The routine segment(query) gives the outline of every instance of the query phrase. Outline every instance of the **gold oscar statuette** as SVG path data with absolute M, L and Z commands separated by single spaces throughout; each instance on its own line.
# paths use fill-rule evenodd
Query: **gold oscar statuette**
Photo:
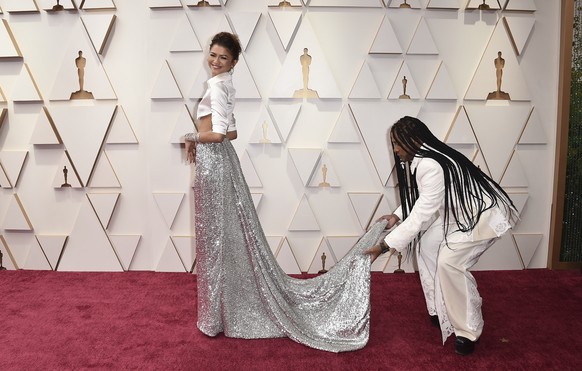
M 267 131 L 268 133 L 268 122 L 266 121 L 264 121 L 262 125 L 262 137 L 259 141 L 259 143 L 267 144 L 272 142 L 268 139 Z
M 302 68 L 303 84 L 303 88 L 299 89 L 294 92 L 293 98 L 319 98 L 317 91 L 308 88 L 309 76 L 309 67 L 313 58 L 308 54 L 308 48 L 304 48 L 304 52 L 300 57 L 300 61 Z
M 483 0 L 483 3 L 479 5 L 478 9 L 481 10 L 489 10 L 491 9 L 489 5 L 487 3 L 486 5 L 486 0 Z
M 60 4 L 60 0 L 57 0 L 57 4 L 52 7 L 52 11 L 60 11 L 64 10 L 64 6 Z
M 322 182 L 320 182 L 318 186 L 321 187 L 330 187 L 330 183 L 327 182 L 326 179 L 328 169 L 327 168 L 326 164 L 323 164 L 322 169 L 322 174 L 323 178 Z
M 398 252 L 398 257 L 397 255 L 398 263 L 398 268 L 392 273 L 405 273 L 405 271 L 401 268 L 402 256 L 401 252 Z
M 86 59 L 83 55 L 83 52 L 81 50 L 78 52 L 78 56 L 75 60 L 75 64 L 77 68 L 78 77 L 79 83 L 79 90 L 75 92 L 71 93 L 70 99 L 94 99 L 93 94 L 90 92 L 84 90 L 84 76 L 86 64 Z
M 407 82 L 406 76 L 404 76 L 402 80 L 403 92 L 403 94 L 399 96 L 399 99 L 410 99 L 410 96 L 406 94 Z
M 321 257 L 322 265 L 322 269 L 317 272 L 320 274 L 322 274 L 327 272 L 327 270 L 325 268 L 326 257 L 325 252 L 323 252 Z
M 511 99 L 509 94 L 501 90 L 502 79 L 503 73 L 503 69 L 505 65 L 505 61 L 502 57 L 502 52 L 498 50 L 498 57 L 494 61 L 496 72 L 496 76 L 497 90 L 492 92 L 488 94 L 487 99 L 490 100 L 509 100 Z
M 281 1 L 280 3 L 279 1 L 278 7 L 290 7 L 292 6 L 290 2 L 288 1 Z
M 71 187 L 73 187 L 67 181 L 68 174 L 68 170 L 65 165 L 63 169 L 64 180 L 64 182 L 61 186 L 62 188 Z
M 399 8 L 411 8 L 411 7 L 407 2 L 407 0 L 404 0 L 404 2 L 400 4 Z

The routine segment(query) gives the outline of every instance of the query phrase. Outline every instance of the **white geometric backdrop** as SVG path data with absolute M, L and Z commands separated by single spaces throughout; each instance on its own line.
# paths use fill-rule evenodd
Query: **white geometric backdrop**
M 0 0 L 0 246 L 7 269 L 49 269 L 67 271 L 113 271 L 142 270 L 195 272 L 192 189 L 193 165 L 186 164 L 180 136 L 194 129 L 192 117 L 209 74 L 204 62 L 210 37 L 222 29 L 239 34 L 244 49 L 234 75 L 238 99 L 236 109 L 239 137 L 234 143 L 272 250 L 287 273 L 318 272 L 325 252 L 327 269 L 343 256 L 373 220 L 397 207 L 398 203 L 386 131 L 402 115 L 418 116 L 441 138 L 465 154 L 504 186 L 522 213 L 519 225 L 482 256 L 476 270 L 546 268 L 554 160 L 558 78 L 559 2 L 543 0 L 486 0 L 492 10 L 478 10 L 481 0 L 409 0 L 410 9 L 399 8 L 403 0 L 294 0 L 291 7 L 278 8 L 279 1 L 253 0 L 216 0 L 201 8 L 195 0 L 60 0 L 65 10 L 53 12 L 54 0 Z M 311 58 L 308 85 L 319 98 L 294 98 L 294 92 L 303 88 L 301 56 L 306 47 Z M 71 93 L 80 89 L 75 60 L 81 50 L 86 60 L 84 87 L 95 99 L 69 100 Z M 495 58 L 501 50 L 504 61 L 502 87 L 512 100 L 486 100 L 489 93 L 496 90 Z M 384 258 L 374 263 L 373 270 L 392 272 L 398 262 Z M 408 99 L 401 99 L 404 77 Z M 414 271 L 409 261 L 403 268 Z

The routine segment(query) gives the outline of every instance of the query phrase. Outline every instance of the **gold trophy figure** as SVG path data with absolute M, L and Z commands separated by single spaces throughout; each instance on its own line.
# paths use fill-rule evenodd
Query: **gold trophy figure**
M 271 143 L 271 142 L 268 138 L 267 131 L 268 133 L 268 122 L 266 121 L 264 121 L 262 125 L 262 137 L 259 141 L 259 143 Z
M 83 51 L 79 51 L 78 56 L 75 60 L 75 64 L 77 68 L 77 71 L 79 83 L 79 90 L 71 94 L 70 99 L 94 99 L 93 94 L 90 92 L 84 90 L 84 76 L 86 64 L 86 59 L 83 55 Z
M 280 1 L 278 5 L 278 7 L 290 7 L 292 6 L 290 2 L 288 1 Z
M 326 164 L 323 164 L 322 169 L 322 174 L 323 178 L 322 182 L 320 182 L 318 186 L 321 187 L 330 187 L 330 183 L 327 182 L 326 179 L 328 169 L 327 168 Z
M 401 267 L 402 257 L 402 253 L 400 252 L 398 252 L 397 261 L 398 259 L 398 268 L 392 273 L 405 273 L 405 272 Z
M 489 93 L 487 99 L 490 100 L 510 100 L 510 95 L 507 93 L 501 90 L 502 79 L 503 75 L 503 69 L 505 65 L 505 61 L 502 57 L 502 52 L 498 50 L 498 57 L 494 61 L 496 72 L 496 78 L 497 90 L 493 92 Z
M 326 257 L 325 252 L 323 252 L 321 257 L 322 265 L 322 269 L 319 271 L 317 272 L 320 274 L 326 273 L 328 271 L 325 268 Z
M 479 5 L 478 9 L 481 10 L 490 10 L 490 7 L 487 3 L 486 5 L 486 0 L 483 0 L 483 3 Z
M 403 94 L 399 96 L 399 99 L 410 99 L 410 96 L 406 94 L 407 80 L 405 75 L 402 80 L 403 92 Z
M 293 98 L 319 98 L 317 91 L 308 88 L 309 76 L 309 70 L 312 58 L 308 53 L 308 48 L 304 48 L 304 52 L 300 57 L 300 61 L 302 68 L 303 88 L 295 91 Z
M 71 184 L 69 184 L 67 180 L 68 174 L 68 170 L 65 165 L 63 169 L 64 180 L 64 182 L 61 186 L 62 188 L 71 187 L 72 187 Z
M 411 8 L 410 4 L 407 4 L 407 0 L 404 0 L 404 2 L 400 4 L 399 8 Z
M 52 7 L 52 10 L 55 11 L 60 11 L 64 10 L 64 6 L 60 4 L 60 0 L 57 0 L 57 4 Z

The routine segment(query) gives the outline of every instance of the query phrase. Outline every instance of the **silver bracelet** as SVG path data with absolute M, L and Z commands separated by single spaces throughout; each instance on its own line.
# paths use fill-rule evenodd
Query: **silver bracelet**
M 200 133 L 198 132 L 196 133 L 187 133 L 184 137 L 185 140 L 194 142 L 199 143 L 200 141 Z

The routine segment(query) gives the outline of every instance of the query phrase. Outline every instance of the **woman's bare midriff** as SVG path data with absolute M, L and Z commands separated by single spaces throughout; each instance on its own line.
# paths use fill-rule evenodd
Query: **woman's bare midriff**
M 211 116 L 210 114 L 199 118 L 198 123 L 198 129 L 197 127 L 198 132 L 210 132 L 212 129 L 212 123 Z

